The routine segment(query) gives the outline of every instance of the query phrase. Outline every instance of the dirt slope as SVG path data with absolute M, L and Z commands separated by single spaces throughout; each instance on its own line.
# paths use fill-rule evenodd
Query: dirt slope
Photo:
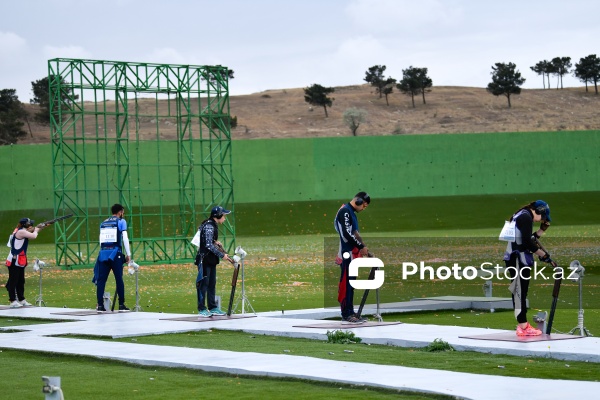
M 237 116 L 239 126 L 231 132 L 233 139 L 344 136 L 351 136 L 351 130 L 343 124 L 342 113 L 349 107 L 362 108 L 368 112 L 367 121 L 358 128 L 358 135 L 370 135 L 495 132 L 530 131 L 591 130 L 600 129 L 600 95 L 595 95 L 592 87 L 588 93 L 585 88 L 547 89 L 524 89 L 521 94 L 511 96 L 512 108 L 508 108 L 507 100 L 504 96 L 496 97 L 488 93 L 484 88 L 464 87 L 433 87 L 431 92 L 426 95 L 427 104 L 423 104 L 421 98 L 415 98 L 416 108 L 412 107 L 410 97 L 397 93 L 390 94 L 388 106 L 385 99 L 379 97 L 369 85 L 335 87 L 333 106 L 327 110 L 330 117 L 326 118 L 323 108 L 311 106 L 305 102 L 303 88 L 272 90 L 254 94 L 230 97 L 231 116 Z M 31 124 L 33 137 L 24 138 L 20 143 L 44 143 L 49 141 L 49 127 Z M 173 118 L 158 118 L 162 139 L 174 139 L 176 134 Z M 156 137 L 156 119 L 141 119 L 140 132 L 150 138 Z M 160 114 L 167 114 L 167 101 L 159 103 Z M 149 109 L 154 107 L 154 100 L 147 100 Z M 36 106 L 26 105 L 29 110 L 34 111 Z

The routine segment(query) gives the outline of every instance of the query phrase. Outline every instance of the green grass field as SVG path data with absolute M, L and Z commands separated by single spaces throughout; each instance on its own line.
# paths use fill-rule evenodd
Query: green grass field
M 331 265 L 332 258 L 324 257 L 324 246 L 334 238 L 321 235 L 299 235 L 295 236 L 240 237 L 238 241 L 249 253 L 245 263 L 247 294 L 255 311 L 267 311 L 322 307 L 326 305 L 335 305 L 335 286 L 338 278 L 337 267 Z M 429 260 L 444 256 L 443 261 L 430 261 L 430 265 L 449 264 L 455 259 L 467 264 L 475 264 L 484 260 L 501 262 L 503 245 L 492 236 L 496 234 L 496 229 L 459 230 L 446 230 L 374 234 L 365 236 L 373 249 L 377 249 L 377 243 L 385 243 L 380 249 L 389 279 L 381 290 L 382 302 L 406 301 L 412 298 L 440 295 L 460 295 L 483 296 L 483 280 L 476 280 L 468 282 L 446 281 L 394 280 L 401 259 L 415 260 L 417 256 Z M 143 265 L 138 273 L 140 304 L 145 311 L 183 313 L 195 313 L 195 267 L 191 264 Z M 546 241 L 547 247 L 559 263 L 566 265 L 574 258 L 578 258 L 587 269 L 584 281 L 585 309 L 600 309 L 595 293 L 600 282 L 596 267 L 600 261 L 598 241 L 600 226 L 591 225 L 553 227 Z M 95 287 L 92 283 L 92 269 L 66 270 L 53 266 L 49 263 L 42 274 L 43 296 L 47 306 L 77 308 L 95 308 Z M 533 309 L 544 309 L 549 307 L 551 289 L 553 280 L 532 283 L 530 299 Z M 566 280 L 562 286 L 560 308 L 577 312 L 577 283 Z M 226 303 L 229 295 L 231 267 L 223 263 L 218 269 L 218 293 Z M 28 300 L 33 301 L 39 291 L 39 275 L 28 267 L 26 293 Z M 53 245 L 33 243 L 30 250 L 31 256 L 52 260 Z M 135 305 L 135 275 L 125 275 L 127 305 Z M 508 296 L 508 281 L 494 280 L 494 296 Z M 398 242 L 411 244 L 411 248 L 397 248 L 390 245 Z M 107 290 L 114 294 L 114 280 L 109 277 Z M 491 236 L 491 242 L 480 242 L 476 237 Z M 427 232 L 438 236 L 426 237 Z M 324 281 L 325 271 L 330 278 Z M 399 257 L 396 253 L 404 254 L 406 258 Z M 557 325 L 558 330 L 568 329 Z
M 0 361 L 11 366 L 4 374 L 5 385 L 3 391 L 7 399 L 34 400 L 43 398 L 41 376 L 60 376 L 62 389 L 66 399 L 75 399 L 98 400 L 110 398 L 119 399 L 141 399 L 148 400 L 209 398 L 222 399 L 226 398 L 245 399 L 290 399 L 290 393 L 294 393 L 294 399 L 330 399 L 339 396 L 349 399 L 391 399 L 419 400 L 424 399 L 449 399 L 451 397 L 409 393 L 341 384 L 326 383 L 303 380 L 230 375 L 177 368 L 134 366 L 124 363 L 92 358 L 71 356 L 54 356 L 50 358 L 46 353 L 28 352 L 3 349 L 0 353 Z
M 405 282 L 399 287 L 392 279 L 394 270 L 407 258 L 421 257 L 436 265 L 458 260 L 463 263 L 500 259 L 504 245 L 496 239 L 504 218 L 520 205 L 531 200 L 530 196 L 485 196 L 478 198 L 448 198 L 426 201 L 415 199 L 376 202 L 360 217 L 363 236 L 373 250 L 377 249 L 389 272 L 389 287 L 382 286 L 382 301 L 397 301 L 433 295 L 483 295 L 482 282 Z M 241 207 L 236 210 L 239 225 L 237 241 L 249 254 L 245 262 L 247 294 L 255 311 L 288 310 L 321 307 L 327 302 L 324 295 L 331 295 L 330 280 L 324 279 L 333 258 L 327 245 L 336 239 L 330 224 L 339 202 L 312 204 L 281 205 L 269 216 L 262 206 Z M 4 349 L 0 356 L 5 365 L 19 365 L 9 370 L 6 378 L 15 384 L 10 388 L 14 398 L 34 399 L 40 396 L 41 375 L 59 375 L 69 383 L 70 397 L 91 399 L 125 395 L 134 398 L 161 398 L 157 393 L 172 393 L 172 398 L 197 397 L 199 381 L 218 388 L 217 396 L 281 398 L 292 390 L 300 396 L 330 398 L 339 393 L 339 385 L 323 385 L 291 380 L 268 380 L 208 374 L 186 370 L 147 368 L 78 357 L 55 357 L 51 360 L 45 355 Z M 590 194 L 544 195 L 552 207 L 553 224 L 543 242 L 556 261 L 565 266 L 574 258 L 587 267 L 584 285 L 586 327 L 594 334 L 600 332 L 600 308 L 595 297 L 600 280 L 600 247 L 599 194 L 595 192 Z M 437 357 L 440 369 L 531 377 L 594 380 L 600 373 L 599 365 L 570 363 L 574 368 L 565 370 L 565 362 L 541 359 L 499 358 L 462 352 L 427 355 L 417 350 L 357 345 L 353 360 L 363 362 L 385 362 L 392 351 L 395 356 L 388 361 L 402 365 L 427 368 L 434 362 L 428 357 Z M 172 313 L 196 313 L 194 280 L 197 272 L 192 264 L 143 265 L 139 271 L 140 303 L 144 311 Z M 43 271 L 43 297 L 48 307 L 95 308 L 95 286 L 91 283 L 92 269 L 64 270 L 53 265 L 55 250 L 53 244 L 31 242 L 29 254 L 49 263 Z M 143 342 L 169 344 L 189 340 L 190 347 L 227 348 L 232 342 L 243 341 L 245 351 L 277 352 L 284 347 L 304 349 L 293 354 L 327 357 L 329 351 L 340 357 L 346 357 L 338 348 L 325 351 L 327 344 L 317 341 L 298 341 L 280 338 L 250 338 L 244 333 L 215 331 L 213 336 L 206 333 L 171 335 L 138 339 Z M 514 329 L 515 322 L 511 312 L 466 311 L 415 313 L 383 316 L 387 320 L 398 320 L 408 323 L 451 325 Z M 556 331 L 567 332 L 577 324 L 577 284 L 566 280 L 562 286 L 559 306 L 554 323 Z M 530 294 L 531 311 L 550 308 L 552 282 L 533 282 Z M 226 302 L 229 295 L 231 266 L 220 265 L 217 294 Z M 32 303 L 39 291 L 39 275 L 27 267 L 26 296 Z M 127 275 L 125 279 L 127 303 L 131 308 L 135 302 L 135 276 Z M 494 295 L 508 297 L 507 282 L 494 281 Z M 365 389 L 344 387 L 344 397 L 363 396 Z M 369 390 L 369 398 L 396 396 L 393 392 Z M 24 322 L 0 318 L 0 326 L 20 325 Z M 107 290 L 114 293 L 114 280 L 109 276 Z M 4 267 L 0 279 L 8 278 Z M 94 378 L 101 369 L 102 380 Z M 507 365 L 500 372 L 497 365 Z M 337 271 L 333 266 L 334 283 Z
M 551 205 L 553 224 L 558 227 L 570 225 L 575 226 L 600 224 L 600 191 L 592 192 L 521 194 L 396 198 L 381 199 L 373 198 L 371 206 L 360 217 L 361 231 L 368 234 L 394 232 L 412 233 L 422 231 L 449 230 L 453 231 L 472 230 L 487 228 L 501 229 L 504 220 L 522 205 L 539 198 L 546 200 Z M 349 198 L 343 200 L 278 203 L 236 203 L 234 215 L 238 238 L 271 236 L 320 235 L 336 234 L 333 230 L 333 219 L 341 204 Z M 26 216 L 41 221 L 52 218 L 52 210 L 23 210 L 18 212 L 12 211 L 0 211 L 0 228 L 7 236 L 11 233 L 19 219 Z M 53 230 L 46 230 L 37 239 L 37 243 L 53 243 L 54 235 Z M 152 237 L 157 235 L 152 231 L 154 224 L 150 218 L 147 235 Z M 136 231 L 130 236 L 135 237 Z

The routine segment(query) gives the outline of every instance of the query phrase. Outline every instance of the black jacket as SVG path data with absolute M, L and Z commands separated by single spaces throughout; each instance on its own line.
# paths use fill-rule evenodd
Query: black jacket
M 215 243 L 218 239 L 218 227 L 216 222 L 212 218 L 203 222 L 198 229 L 200 232 L 200 246 L 196 258 L 196 262 L 197 266 L 201 262 L 206 265 L 219 265 L 220 259 L 224 257 L 224 253 L 219 250 L 215 245 Z

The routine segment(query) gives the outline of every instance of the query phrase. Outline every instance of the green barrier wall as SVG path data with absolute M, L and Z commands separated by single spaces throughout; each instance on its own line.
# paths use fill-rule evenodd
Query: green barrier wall
M 50 144 L 46 145 L 20 145 L 0 146 L 0 182 L 3 192 L 0 202 L 0 211 L 14 210 L 49 209 L 53 209 L 52 166 Z
M 368 191 L 374 198 L 387 198 L 521 193 L 594 191 L 600 190 L 600 131 L 581 132 L 554 132 L 391 136 L 239 141 L 233 142 L 234 168 L 236 203 L 346 199 L 360 189 Z
M 557 132 L 386 136 L 372 137 L 243 140 L 233 141 L 233 165 L 235 197 L 236 203 L 344 200 L 359 190 L 366 190 L 375 198 L 388 198 L 527 193 L 579 192 L 600 190 L 600 131 Z M 0 146 L 0 179 L 3 189 L 0 211 L 53 209 L 51 157 L 50 145 Z M 142 184 L 148 192 L 154 190 L 158 177 L 145 175 L 143 166 L 140 170 Z M 165 167 L 160 174 L 160 180 L 177 179 L 168 176 L 171 169 L 169 160 L 161 160 Z M 149 145 L 147 149 L 141 149 L 143 158 L 156 158 L 155 145 Z M 159 154 L 173 154 L 170 148 L 173 143 L 163 142 Z M 172 194 L 162 192 L 161 196 L 170 198 Z M 91 176 L 90 183 L 101 178 Z M 162 199 L 168 203 L 177 199 Z
M 19 210 L 53 209 L 52 157 L 50 145 L 23 145 L 21 146 L 0 146 L 0 181 L 5 189 L 5 194 L 0 205 L 0 211 Z M 166 141 L 158 144 L 154 142 L 141 142 L 138 148 L 131 146 L 128 153 L 132 164 L 139 163 L 139 167 L 132 166 L 129 170 L 130 191 L 136 204 L 138 195 L 143 196 L 144 203 L 151 207 L 159 205 L 176 206 L 179 200 L 180 190 L 177 180 L 179 174 L 177 157 L 178 149 L 176 142 Z M 117 190 L 109 191 L 100 188 L 112 187 L 111 181 L 115 179 L 115 165 L 105 162 L 111 157 L 104 154 L 98 154 L 98 146 L 86 143 L 85 154 L 80 156 L 86 161 L 86 170 L 70 176 L 71 187 L 86 188 L 86 191 L 70 192 L 71 197 L 84 204 L 84 196 L 87 197 L 87 204 L 92 207 L 108 208 L 118 196 Z M 209 154 L 208 144 L 204 144 L 204 150 L 197 141 L 194 151 L 198 154 Z M 210 182 L 201 182 L 203 175 L 197 175 L 197 187 L 209 186 Z M 103 148 L 99 151 L 107 151 Z

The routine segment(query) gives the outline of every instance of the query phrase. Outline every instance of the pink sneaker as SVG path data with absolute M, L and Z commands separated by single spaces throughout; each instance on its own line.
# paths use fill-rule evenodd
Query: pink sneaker
M 518 326 L 517 327 L 516 332 L 517 336 L 537 336 L 542 334 L 541 330 L 534 328 L 528 323 L 527 324 L 525 328 L 522 328 Z

